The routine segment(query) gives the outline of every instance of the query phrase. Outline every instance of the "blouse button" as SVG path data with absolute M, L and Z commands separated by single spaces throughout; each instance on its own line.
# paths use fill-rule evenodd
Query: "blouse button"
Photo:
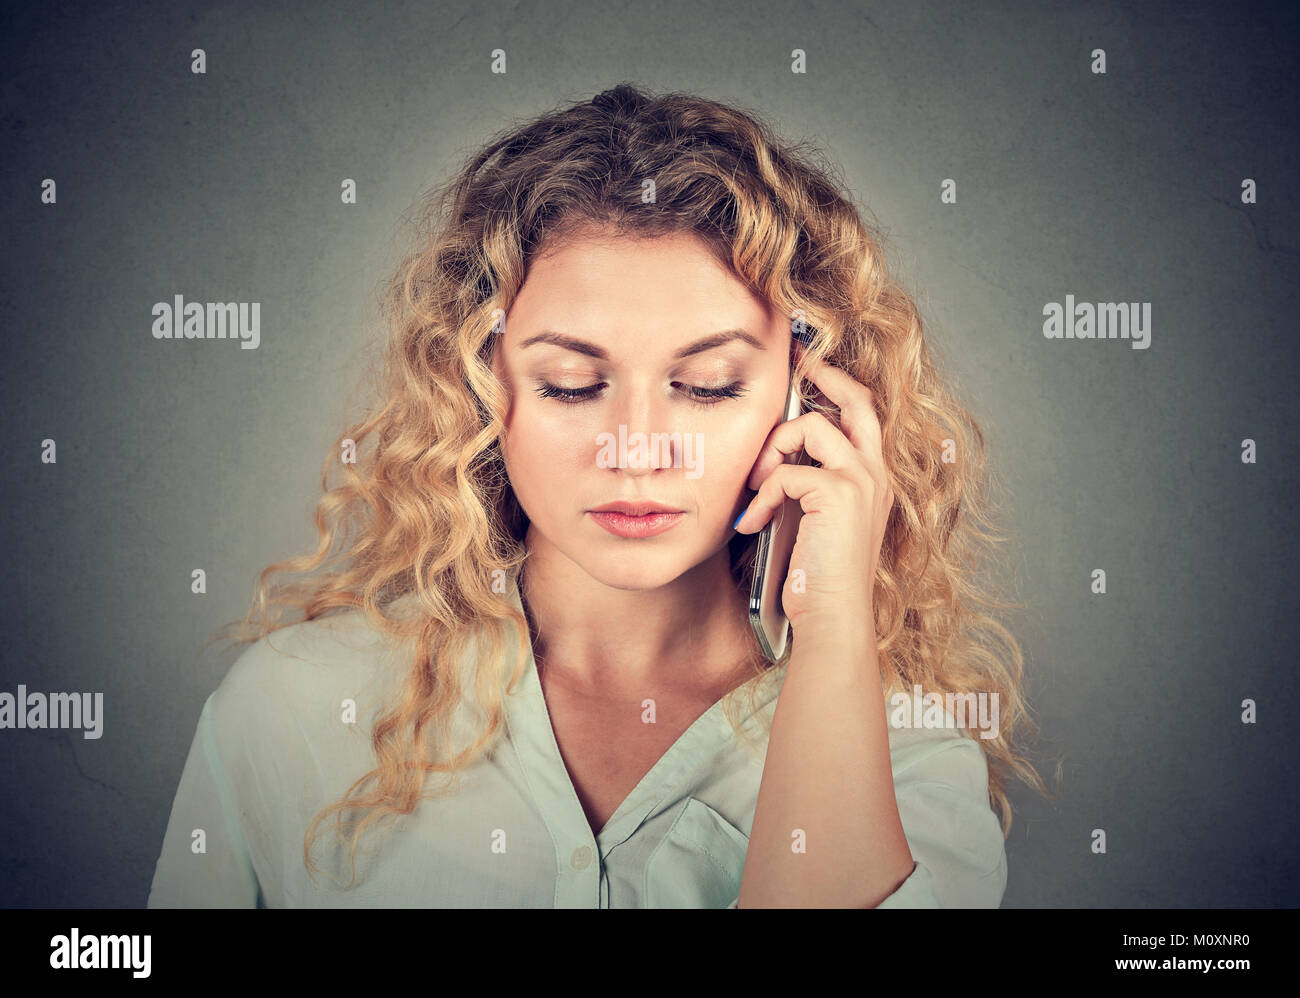
M 571 866 L 576 870 L 581 870 L 585 869 L 590 865 L 592 858 L 592 849 L 588 846 L 584 845 L 574 850 L 571 856 Z

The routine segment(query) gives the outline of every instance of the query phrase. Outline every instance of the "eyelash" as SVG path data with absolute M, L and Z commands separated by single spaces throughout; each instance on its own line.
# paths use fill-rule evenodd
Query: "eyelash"
M 730 385 L 715 389 L 700 388 L 695 386 L 686 386 L 692 404 L 701 408 L 706 408 L 717 404 L 725 399 L 737 398 L 745 394 L 746 390 L 741 386 L 741 382 L 736 382 Z M 538 396 L 545 398 L 554 398 L 566 404 L 580 404 L 592 400 L 600 386 L 595 385 L 577 389 L 565 389 L 541 381 L 542 387 L 537 390 Z

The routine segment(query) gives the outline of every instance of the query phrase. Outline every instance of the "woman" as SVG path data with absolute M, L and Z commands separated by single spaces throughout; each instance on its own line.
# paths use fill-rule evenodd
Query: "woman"
M 149 906 L 681 907 L 999 905 L 1006 884 L 1007 770 L 1043 789 L 1012 740 L 1026 720 L 1018 643 L 985 609 L 1002 605 L 974 582 L 983 528 L 981 431 L 942 385 L 913 303 L 887 276 L 877 241 L 825 173 L 737 109 L 683 94 L 653 97 L 626 85 L 498 137 L 428 201 L 419 245 L 392 281 L 384 313 L 391 326 L 383 407 L 340 437 L 323 474 L 317 554 L 269 566 L 238 636 L 250 644 L 204 707 L 166 832 Z M 766 661 L 747 620 L 756 535 L 788 496 L 804 510 L 781 601 L 792 633 L 779 662 Z M 893 721 L 892 693 L 976 694 L 1000 704 L 995 732 Z M 781 423 L 792 372 L 812 400 L 805 416 Z M 308 576 L 267 595 L 267 576 L 285 570 Z M 304 619 L 287 623 L 270 611 L 293 606 Z M 662 446 L 628 450 L 639 433 Z

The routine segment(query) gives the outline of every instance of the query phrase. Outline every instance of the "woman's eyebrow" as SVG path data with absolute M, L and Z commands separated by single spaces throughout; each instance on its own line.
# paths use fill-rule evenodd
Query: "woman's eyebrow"
M 601 360 L 608 360 L 608 354 L 596 344 L 557 332 L 546 330 L 526 339 L 520 346 L 521 350 L 539 343 L 547 343 Z M 767 349 L 758 339 L 744 329 L 733 329 L 717 333 L 704 338 L 678 351 L 673 355 L 676 360 L 706 351 L 738 339 L 759 350 Z

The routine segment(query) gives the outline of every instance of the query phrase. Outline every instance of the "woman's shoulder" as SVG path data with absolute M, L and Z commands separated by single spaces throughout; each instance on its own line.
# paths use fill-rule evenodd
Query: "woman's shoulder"
M 973 792 L 988 788 L 988 759 L 978 730 L 966 730 L 952 723 L 952 717 L 948 714 L 943 725 L 890 726 L 888 732 L 892 769 L 896 781 L 938 783 Z
M 398 675 L 401 642 L 374 624 L 359 610 L 348 611 L 288 625 L 271 631 L 242 649 L 209 699 L 214 724 L 232 732 L 291 728 L 306 729 L 314 722 L 326 724 L 336 721 L 354 703 L 378 699 Z

